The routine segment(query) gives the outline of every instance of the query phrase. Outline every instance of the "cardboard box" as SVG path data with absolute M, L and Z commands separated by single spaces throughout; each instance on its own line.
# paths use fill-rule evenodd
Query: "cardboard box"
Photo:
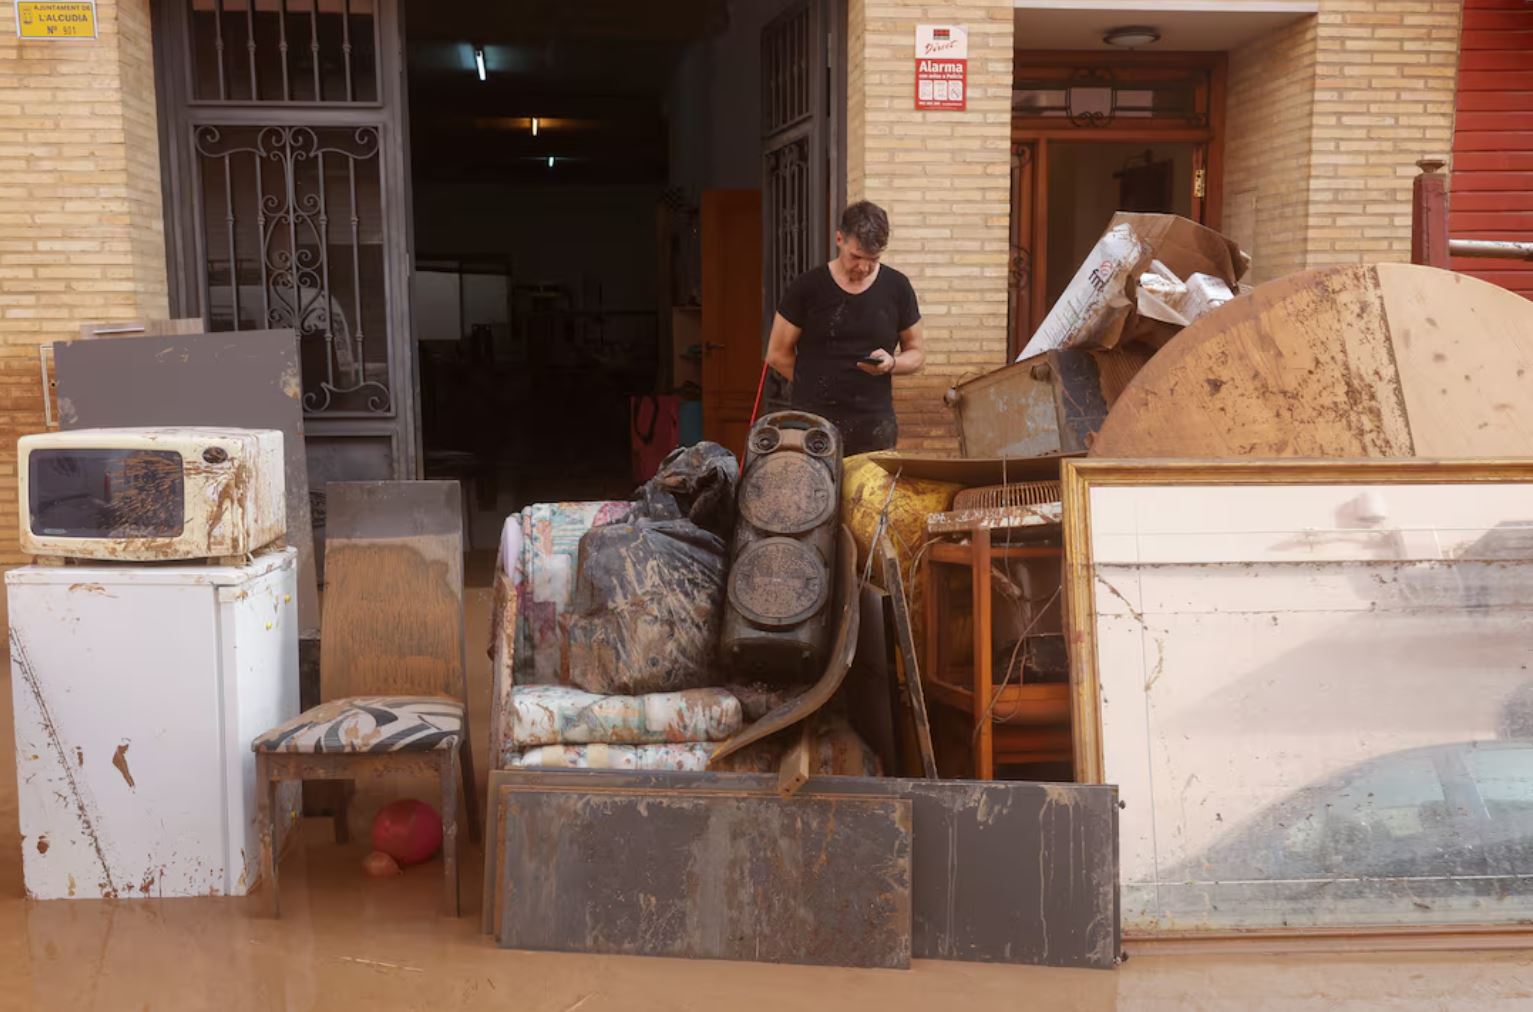
M 1249 257 L 1231 240 L 1216 231 L 1177 215 L 1118 212 L 1088 257 L 1019 356 L 1018 361 L 1062 348 L 1113 348 L 1136 340 L 1159 348 L 1180 328 L 1141 316 L 1137 308 L 1137 279 L 1158 260 L 1180 279 L 1200 273 L 1217 278 L 1233 291 L 1249 267 Z

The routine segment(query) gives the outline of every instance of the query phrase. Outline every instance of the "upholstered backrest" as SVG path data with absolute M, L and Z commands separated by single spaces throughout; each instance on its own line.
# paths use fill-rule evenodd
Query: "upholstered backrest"
M 321 653 L 321 696 L 323 701 L 359 695 L 447 695 L 464 700 L 463 581 L 463 537 L 460 487 L 456 481 L 383 481 L 328 484 Z

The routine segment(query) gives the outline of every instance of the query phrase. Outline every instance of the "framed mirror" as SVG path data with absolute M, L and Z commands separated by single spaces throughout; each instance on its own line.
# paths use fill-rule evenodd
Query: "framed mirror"
M 1523 927 L 1533 916 L 1533 462 L 1126 462 L 1064 461 L 1067 588 L 1079 778 L 1120 786 L 1123 927 L 1127 936 L 1201 936 L 1260 933 L 1467 932 Z

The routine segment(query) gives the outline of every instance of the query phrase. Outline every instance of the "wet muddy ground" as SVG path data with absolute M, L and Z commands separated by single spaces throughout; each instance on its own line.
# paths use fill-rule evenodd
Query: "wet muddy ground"
M 479 855 L 476 848 L 463 853 L 464 916 L 454 921 L 440 916 L 441 866 L 434 861 L 393 880 L 368 880 L 361 871 L 362 843 L 339 847 L 330 842 L 328 821 L 306 822 L 302 844 L 282 865 L 283 919 L 269 920 L 259 898 L 28 903 L 22 897 L 8 665 L 0 679 L 0 1009 L 88 1010 L 319 1009 L 514 1009 L 520 1012 L 627 1012 L 817 1009 L 944 1012 L 955 1009 L 1109 1010 L 1424 1009 L 1533 1010 L 1533 952 L 1275 956 L 1245 954 L 1136 956 L 1115 973 L 918 961 L 911 971 L 874 971 L 502 951 L 478 933 Z M 466 595 L 475 743 L 486 739 L 488 588 L 470 588 Z M 359 831 L 397 788 L 362 786 L 355 805 Z

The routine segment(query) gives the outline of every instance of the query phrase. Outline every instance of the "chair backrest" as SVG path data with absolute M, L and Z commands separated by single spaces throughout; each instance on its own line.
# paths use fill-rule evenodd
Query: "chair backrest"
M 362 695 L 449 695 L 464 701 L 463 542 L 460 486 L 456 481 L 383 481 L 328 484 L 321 650 L 321 700 Z

